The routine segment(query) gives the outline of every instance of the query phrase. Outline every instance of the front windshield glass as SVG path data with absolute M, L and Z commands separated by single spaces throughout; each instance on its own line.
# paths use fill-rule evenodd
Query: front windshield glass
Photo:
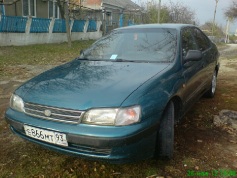
M 80 58 L 85 58 L 89 60 L 108 60 L 123 61 L 129 60 L 127 61 L 148 62 L 172 62 L 175 56 L 177 43 L 177 33 L 175 29 L 161 28 L 136 28 L 132 29 L 124 29 L 116 30 L 94 43 L 91 47 L 84 51 Z

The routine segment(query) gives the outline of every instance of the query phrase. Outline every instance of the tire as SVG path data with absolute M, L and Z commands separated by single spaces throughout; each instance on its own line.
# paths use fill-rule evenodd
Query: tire
M 215 94 L 216 90 L 217 82 L 217 71 L 215 70 L 212 77 L 211 85 L 209 89 L 205 94 L 204 96 L 209 98 L 213 98 Z
M 174 119 L 175 113 L 174 108 L 174 104 L 171 100 L 164 111 L 163 115 L 159 128 L 157 137 L 156 148 L 156 152 L 155 157 L 158 158 L 166 159 L 170 159 L 173 157 L 174 145 Z

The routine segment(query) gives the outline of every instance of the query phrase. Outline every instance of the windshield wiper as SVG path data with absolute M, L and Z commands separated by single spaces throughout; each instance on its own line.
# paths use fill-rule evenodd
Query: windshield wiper
M 78 60 L 82 60 L 95 61 L 102 61 L 99 59 L 90 59 L 86 57 L 81 57 L 83 58 L 78 57 L 78 58 L 75 59 Z
M 118 59 L 113 60 L 116 62 L 138 62 L 134 60 L 130 60 L 118 58 Z M 113 61 L 112 59 L 111 61 Z

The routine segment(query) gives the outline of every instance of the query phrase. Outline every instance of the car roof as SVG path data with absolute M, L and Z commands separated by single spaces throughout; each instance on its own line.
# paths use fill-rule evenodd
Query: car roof
M 140 28 L 138 29 L 147 28 L 171 28 L 179 30 L 184 27 L 195 27 L 194 25 L 190 24 L 177 24 L 166 23 L 162 24 L 147 24 L 135 25 L 119 28 L 117 29 L 135 29 Z

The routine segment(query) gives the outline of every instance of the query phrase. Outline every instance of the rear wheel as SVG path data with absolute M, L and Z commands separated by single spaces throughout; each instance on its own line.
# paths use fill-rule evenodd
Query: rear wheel
M 171 159 L 173 155 L 174 147 L 174 117 L 175 113 L 174 108 L 174 104 L 171 100 L 164 111 L 162 119 L 160 124 L 158 133 L 157 138 L 156 152 L 155 156 L 160 158 Z
M 216 90 L 217 82 L 217 71 L 215 70 L 212 77 L 211 85 L 209 89 L 205 94 L 206 97 L 213 98 L 215 94 Z

